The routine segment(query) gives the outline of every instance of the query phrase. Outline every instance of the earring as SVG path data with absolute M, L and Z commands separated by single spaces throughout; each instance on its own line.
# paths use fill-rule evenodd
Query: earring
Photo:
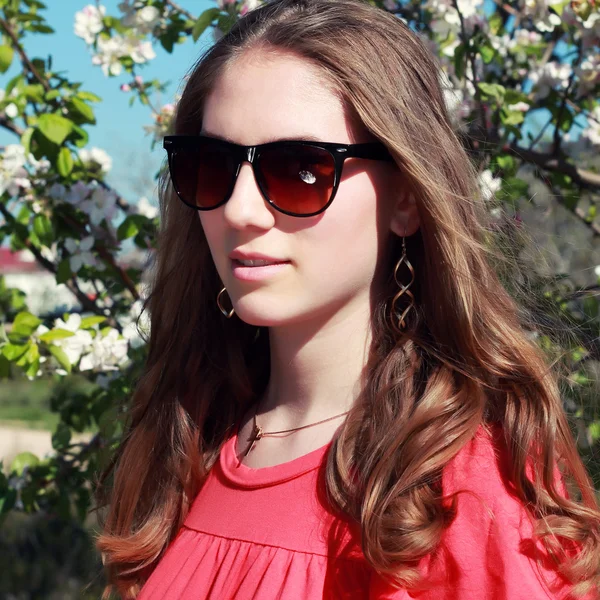
M 226 291 L 226 287 L 223 287 L 223 288 L 219 293 L 217 297 L 217 304 L 220 310 L 224 316 L 228 319 L 232 317 L 235 312 L 234 308 L 232 307 L 230 311 L 229 311 L 222 306 L 221 301 L 221 297 Z
M 415 277 L 414 269 L 406 256 L 406 247 L 405 236 L 402 239 L 402 255 L 395 267 L 394 272 L 394 279 L 400 290 L 394 297 L 392 302 L 391 315 L 390 315 L 392 326 L 396 333 L 402 333 L 406 326 L 405 318 L 409 311 L 414 308 L 415 300 L 414 295 L 408 288 L 413 284 Z M 400 266 L 404 263 L 410 272 L 411 276 L 411 280 L 407 285 L 403 285 L 398 279 L 398 273 Z M 396 303 L 405 293 L 410 299 L 410 304 L 404 310 L 399 317 L 396 307 Z

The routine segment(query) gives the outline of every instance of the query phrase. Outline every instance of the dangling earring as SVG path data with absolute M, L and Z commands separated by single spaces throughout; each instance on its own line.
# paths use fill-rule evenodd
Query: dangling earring
M 406 247 L 405 236 L 402 239 L 402 255 L 395 267 L 394 272 L 394 280 L 400 289 L 394 297 L 392 302 L 391 315 L 390 315 L 392 326 L 395 332 L 401 334 L 406 327 L 405 317 L 414 306 L 415 302 L 414 294 L 408 288 L 413 284 L 415 277 L 414 269 L 406 256 Z M 403 285 L 398 279 L 398 272 L 400 267 L 404 262 L 411 274 L 411 280 L 407 285 Z M 407 294 L 410 299 L 410 303 L 398 317 L 396 304 L 400 297 Z
M 232 317 L 235 312 L 234 308 L 232 307 L 230 311 L 229 311 L 223 307 L 221 303 L 221 299 L 222 295 L 226 292 L 226 287 L 223 287 L 223 288 L 219 293 L 217 297 L 217 304 L 220 310 L 224 316 L 228 319 Z

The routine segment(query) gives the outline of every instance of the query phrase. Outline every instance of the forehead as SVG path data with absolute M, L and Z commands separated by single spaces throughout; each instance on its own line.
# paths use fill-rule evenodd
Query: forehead
M 275 51 L 256 50 L 242 55 L 229 64 L 220 76 L 205 102 L 203 118 L 202 133 L 218 135 L 242 145 L 252 145 L 285 138 L 311 137 L 325 141 L 348 143 L 352 141 L 353 133 L 344 103 L 318 66 L 307 60 L 290 53 Z

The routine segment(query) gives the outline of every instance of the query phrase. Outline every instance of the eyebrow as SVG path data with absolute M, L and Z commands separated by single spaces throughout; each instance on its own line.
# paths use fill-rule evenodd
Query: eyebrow
M 279 141 L 304 141 L 323 142 L 323 139 L 321 137 L 310 134 L 303 134 L 305 135 L 286 136 L 278 138 L 272 138 L 260 143 L 269 143 Z M 202 135 L 218 139 L 230 143 L 237 144 L 239 143 L 226 136 L 218 134 L 208 132 L 204 131 L 200 131 L 200 135 Z

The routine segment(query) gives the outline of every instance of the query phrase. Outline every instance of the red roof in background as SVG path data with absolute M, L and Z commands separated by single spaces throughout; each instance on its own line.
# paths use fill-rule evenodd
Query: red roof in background
M 18 251 L 14 253 L 7 247 L 0 247 L 0 275 L 16 273 L 32 273 L 39 272 L 44 270 L 35 260 L 31 261 L 24 258 L 25 252 Z

